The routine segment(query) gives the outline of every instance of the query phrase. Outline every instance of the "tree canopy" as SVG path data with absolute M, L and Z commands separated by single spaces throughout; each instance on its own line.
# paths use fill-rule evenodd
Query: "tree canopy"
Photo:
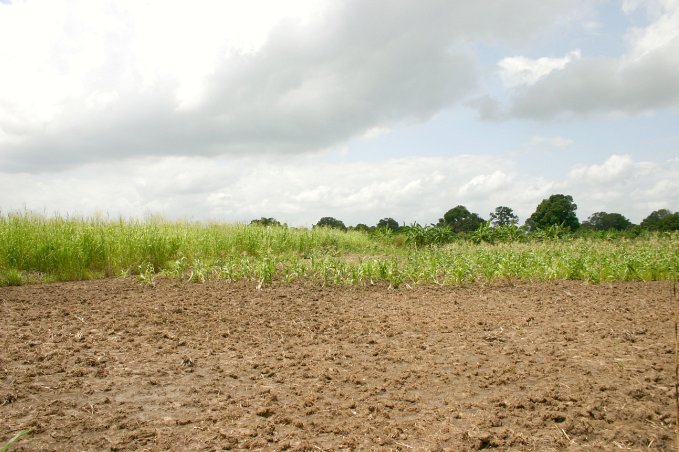
M 583 228 L 598 230 L 624 230 L 629 228 L 633 225 L 628 219 L 621 214 L 617 213 L 597 212 L 588 217 L 590 218 L 581 224 Z
M 553 225 L 562 225 L 572 230 L 578 229 L 580 225 L 579 221 L 575 213 L 577 206 L 574 202 L 571 195 L 555 194 L 545 199 L 538 205 L 536 210 L 525 223 L 531 230 L 548 228 Z
M 455 232 L 471 232 L 477 230 L 481 225 L 485 223 L 485 220 L 475 213 L 471 213 L 465 206 L 459 205 L 445 213 L 443 218 L 438 221 L 438 226 L 446 226 Z
M 274 218 L 270 218 L 262 217 L 259 219 L 253 219 L 250 223 L 251 225 L 270 226 L 281 226 L 281 223 L 277 220 Z
M 389 229 L 395 232 L 399 230 L 399 225 L 397 221 L 392 218 L 382 218 L 377 224 L 377 228 L 384 228 Z
M 574 231 L 581 227 L 586 230 L 607 231 L 620 231 L 631 230 L 636 233 L 641 229 L 653 231 L 679 231 L 679 213 L 664 209 L 657 210 L 648 215 L 639 226 L 635 226 L 630 220 L 620 213 L 596 212 L 581 224 L 576 215 L 577 206 L 571 195 L 561 194 L 554 194 L 540 202 L 535 211 L 525 222 L 525 228 L 528 232 L 547 228 L 557 225 Z M 461 233 L 476 231 L 487 222 L 480 216 L 462 205 L 458 205 L 445 213 L 436 224 L 431 225 L 433 231 L 441 231 L 444 227 L 447 232 Z M 415 224 L 409 227 L 401 227 L 397 221 L 390 217 L 382 218 L 375 227 L 360 223 L 348 229 L 343 222 L 333 217 L 323 217 L 313 226 L 333 228 L 344 231 L 351 230 L 370 232 L 387 229 L 394 232 L 412 233 L 413 228 L 425 229 Z M 517 226 L 520 220 L 511 207 L 498 206 L 489 215 L 490 226 L 494 227 Z M 253 219 L 250 224 L 268 226 L 281 226 L 280 222 L 274 218 Z
M 495 211 L 490 213 L 490 220 L 492 225 L 496 227 L 508 226 L 513 225 L 517 225 L 519 221 L 518 215 L 514 214 L 513 209 L 505 206 L 497 206 Z
M 646 217 L 640 224 L 641 227 L 649 230 L 664 231 L 675 231 L 679 230 L 679 212 L 672 213 L 669 209 L 661 209 L 653 212 Z
M 345 231 L 348 230 L 344 223 L 340 220 L 336 219 L 332 217 L 322 217 L 314 227 L 326 227 L 338 229 Z

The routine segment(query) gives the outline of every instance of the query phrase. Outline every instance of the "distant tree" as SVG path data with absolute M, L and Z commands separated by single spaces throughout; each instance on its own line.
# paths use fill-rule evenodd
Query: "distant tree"
M 519 220 L 518 216 L 514 214 L 513 210 L 511 208 L 503 206 L 496 207 L 494 212 L 490 213 L 490 220 L 493 226 L 505 226 L 514 225 L 518 224 Z
M 437 226 L 446 226 L 455 232 L 471 232 L 477 230 L 479 226 L 485 223 L 485 220 L 475 213 L 471 213 L 465 206 L 459 205 L 452 209 L 451 209 L 445 213 L 443 218 L 439 220 Z
M 366 224 L 360 223 L 354 227 L 354 230 L 365 232 L 369 232 L 370 230 L 370 226 L 369 228 Z
M 271 226 L 281 226 L 280 222 L 274 218 L 268 218 L 262 217 L 259 219 L 255 219 L 250 222 L 250 225 Z
M 630 228 L 633 224 L 625 217 L 618 213 L 595 212 L 586 221 L 581 224 L 583 228 L 606 231 L 607 230 L 624 230 Z
M 672 213 L 669 209 L 661 209 L 651 213 L 641 222 L 640 227 L 648 230 L 665 231 L 675 231 L 679 230 L 679 212 Z
M 544 200 L 538 205 L 536 210 L 529 218 L 526 223 L 530 230 L 547 228 L 553 225 L 562 225 L 572 230 L 578 229 L 580 225 L 579 221 L 575 213 L 577 206 L 570 195 L 556 194 Z
M 399 225 L 397 221 L 392 218 L 382 218 L 377 224 L 377 228 L 383 229 L 386 228 L 391 230 L 395 232 L 399 230 Z
M 339 220 L 332 217 L 322 217 L 314 227 L 326 227 L 338 229 L 345 231 L 348 229 L 343 222 Z

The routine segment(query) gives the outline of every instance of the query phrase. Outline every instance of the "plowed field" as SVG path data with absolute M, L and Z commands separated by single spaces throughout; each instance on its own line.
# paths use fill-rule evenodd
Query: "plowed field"
M 133 278 L 0 288 L 0 447 L 22 428 L 33 431 L 15 444 L 14 450 L 204 450 L 243 449 L 339 450 L 343 449 L 462 450 L 497 448 L 504 450 L 672 450 L 674 446 L 674 321 L 669 283 L 621 283 L 590 285 L 580 282 L 520 283 L 510 286 L 422 287 L 391 290 L 384 287 L 320 287 L 298 284 L 256 290 L 254 284 L 217 282 L 194 284 L 162 279 L 153 286 L 140 286 Z

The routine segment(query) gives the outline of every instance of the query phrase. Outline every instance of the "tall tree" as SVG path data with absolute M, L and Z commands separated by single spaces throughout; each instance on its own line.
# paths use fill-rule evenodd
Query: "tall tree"
M 544 200 L 537 206 L 536 210 L 525 223 L 532 230 L 546 228 L 553 225 L 562 225 L 572 230 L 576 230 L 580 225 L 579 221 L 575 213 L 577 206 L 574 202 L 571 195 L 555 194 Z
M 455 232 L 472 232 L 479 228 L 479 226 L 486 222 L 485 220 L 475 213 L 471 213 L 465 206 L 459 205 L 452 209 L 451 209 L 445 213 L 443 218 L 438 221 L 438 226 L 446 226 Z
M 649 230 L 668 231 L 674 231 L 679 230 L 679 212 L 672 213 L 669 209 L 661 209 L 653 212 L 646 217 L 640 224 L 641 227 Z
M 514 225 L 518 224 L 519 220 L 518 216 L 514 214 L 513 209 L 505 206 L 496 207 L 495 211 L 490 213 L 490 220 L 493 226 L 505 226 Z
M 584 228 L 588 228 L 596 230 L 625 230 L 632 226 L 632 223 L 625 217 L 622 214 L 616 213 L 596 212 L 589 217 L 582 225 Z

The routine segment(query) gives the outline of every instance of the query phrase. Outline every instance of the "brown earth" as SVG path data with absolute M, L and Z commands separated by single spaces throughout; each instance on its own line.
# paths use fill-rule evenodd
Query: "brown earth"
M 505 450 L 671 450 L 675 447 L 674 362 L 674 328 L 669 283 L 621 283 L 594 285 L 579 282 L 519 283 L 513 286 L 425 287 L 392 290 L 385 287 L 325 288 L 294 285 L 256 290 L 253 284 L 212 282 L 201 285 L 161 279 L 153 288 L 129 279 L 49 284 L 0 289 L 0 447 L 18 431 L 29 427 L 34 431 L 16 443 L 13 450 L 198 450 L 253 449 L 332 450 L 344 449 L 463 450 L 494 448 Z

